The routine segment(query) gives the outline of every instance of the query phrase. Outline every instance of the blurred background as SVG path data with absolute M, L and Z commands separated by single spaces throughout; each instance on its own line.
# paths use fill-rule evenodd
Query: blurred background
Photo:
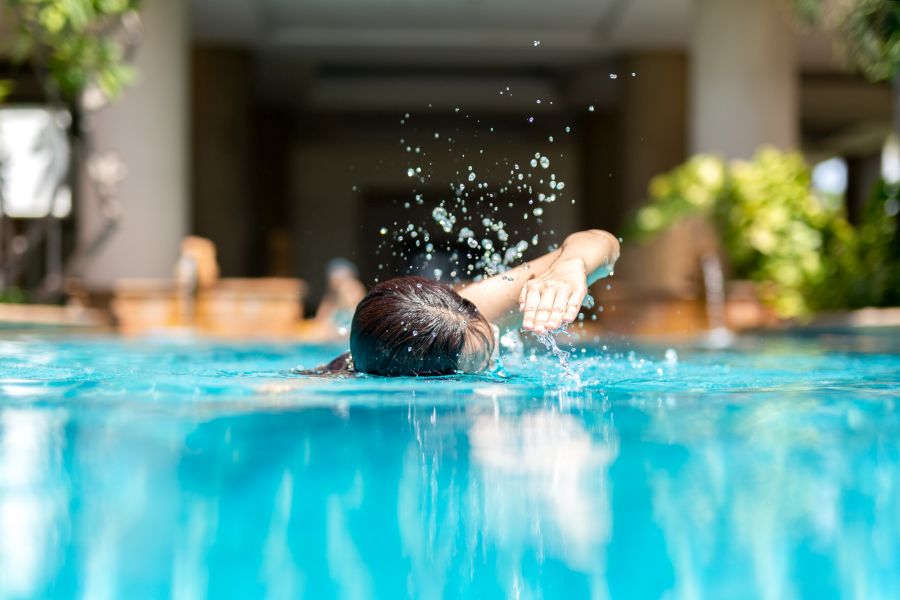
M 614 278 L 595 293 L 604 309 L 594 324 L 616 331 L 678 332 L 722 326 L 757 327 L 812 318 L 819 313 L 900 304 L 895 184 L 900 177 L 893 56 L 900 26 L 897 2 L 788 0 L 376 0 L 5 0 L 0 29 L 0 162 L 2 289 L 5 302 L 33 305 L 26 319 L 103 320 L 104 310 L 138 329 L 203 322 L 208 329 L 229 330 L 228 322 L 244 319 L 243 331 L 257 332 L 262 318 L 278 332 L 314 312 L 329 290 L 325 265 L 335 256 L 350 260 L 364 284 L 409 266 L 383 249 L 381 232 L 420 218 L 404 206 L 421 193 L 427 212 L 470 165 L 479 172 L 545 152 L 567 193 L 542 216 L 540 250 L 574 230 L 597 226 L 623 236 L 623 256 Z M 511 213 L 521 214 L 530 196 L 511 190 L 502 200 Z M 429 178 L 410 179 L 406 169 L 419 164 L 416 147 L 427 154 Z M 501 188 L 509 172 L 495 168 L 493 186 Z M 210 246 L 184 245 L 187 235 L 212 241 Z M 7 304 L 5 319 L 21 318 Z

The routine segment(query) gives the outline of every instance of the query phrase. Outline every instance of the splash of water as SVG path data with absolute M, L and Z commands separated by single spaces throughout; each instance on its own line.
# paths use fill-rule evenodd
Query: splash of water
M 576 203 L 555 166 L 558 159 L 565 166 L 565 153 L 553 150 L 562 139 L 574 131 L 570 124 L 548 135 L 542 149 L 519 155 L 493 155 L 489 146 L 482 146 L 482 139 L 496 137 L 496 130 L 456 106 L 452 113 L 463 122 L 453 131 L 422 131 L 415 126 L 416 116 L 405 113 L 401 122 L 410 134 L 399 141 L 410 160 L 401 166 L 412 186 L 412 198 L 397 201 L 404 209 L 412 209 L 409 220 L 403 219 L 379 229 L 382 239 L 376 254 L 390 255 L 378 269 L 400 266 L 455 283 L 502 274 L 522 261 L 531 249 L 552 251 L 556 246 L 542 244 L 543 236 L 554 236 L 555 232 L 543 224 L 563 204 Z M 558 360 L 562 370 L 557 383 L 565 387 L 581 388 L 585 364 L 570 351 L 560 348 L 554 336 L 560 332 L 537 336 L 542 345 Z M 431 158 L 438 152 L 449 152 L 457 167 L 455 174 L 441 182 L 445 192 L 426 200 L 425 195 L 434 193 L 415 188 L 429 185 L 438 174 Z M 427 213 L 415 207 L 430 203 Z M 511 96 L 510 86 L 500 95 Z M 585 308 L 592 308 L 590 299 Z
M 554 332 L 546 332 L 534 335 L 538 340 L 559 362 L 562 373 L 560 380 L 566 387 L 570 387 L 574 389 L 580 389 L 584 384 L 582 380 L 582 375 L 584 371 L 584 365 L 574 361 L 572 356 L 573 352 L 565 350 L 559 347 L 556 338 L 559 334 L 565 332 L 565 326 Z

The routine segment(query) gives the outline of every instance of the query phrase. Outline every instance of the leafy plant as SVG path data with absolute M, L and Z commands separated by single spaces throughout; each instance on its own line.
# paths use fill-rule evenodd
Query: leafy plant
M 802 23 L 834 32 L 838 48 L 847 60 L 862 71 L 870 80 L 877 81 L 891 79 L 900 71 L 900 3 L 895 0 L 792 0 L 794 13 Z
M 17 287 L 8 287 L 0 290 L 0 304 L 8 303 L 13 304 L 19 304 L 27 302 L 27 296 L 23 290 Z
M 65 100 L 74 100 L 90 85 L 95 84 L 109 98 L 114 98 L 135 78 L 135 70 L 127 64 L 123 42 L 117 35 L 121 24 L 136 13 L 140 0 L 5 0 L 5 15 L 13 24 L 13 34 L 2 50 L 18 62 L 32 61 L 47 77 Z
M 734 276 L 758 282 L 760 297 L 784 317 L 803 317 L 818 310 L 890 304 L 897 301 L 899 283 L 896 214 L 896 190 L 882 184 L 871 202 L 864 221 L 859 227 L 852 226 L 844 217 L 840 202 L 815 192 L 811 185 L 811 173 L 800 154 L 763 149 L 750 161 L 725 161 L 712 155 L 698 155 L 671 171 L 653 179 L 649 185 L 650 203 L 638 212 L 631 230 L 638 238 L 647 238 L 669 227 L 687 215 L 704 214 L 714 223 Z

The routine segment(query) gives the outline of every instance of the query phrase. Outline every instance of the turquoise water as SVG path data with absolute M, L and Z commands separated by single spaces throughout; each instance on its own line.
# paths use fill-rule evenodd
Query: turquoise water
M 289 374 L 294 366 L 310 367 L 331 357 L 337 349 L 282 345 L 233 345 L 199 341 L 133 341 L 24 337 L 0 341 L 0 597 L 5 598 L 637 598 L 899 598 L 900 587 L 900 345 L 890 336 L 741 339 L 729 350 L 632 346 L 623 340 L 594 340 L 573 362 L 584 384 L 576 389 L 544 349 L 507 359 L 503 374 L 435 379 L 313 379 Z

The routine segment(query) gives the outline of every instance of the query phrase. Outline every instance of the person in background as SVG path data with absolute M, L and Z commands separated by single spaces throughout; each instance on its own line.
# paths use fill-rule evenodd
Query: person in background
M 366 294 L 366 287 L 358 280 L 358 270 L 352 262 L 342 258 L 333 258 L 326 267 L 326 289 L 318 308 L 314 320 L 318 328 L 325 338 L 346 337 L 349 330 L 356 307 Z

